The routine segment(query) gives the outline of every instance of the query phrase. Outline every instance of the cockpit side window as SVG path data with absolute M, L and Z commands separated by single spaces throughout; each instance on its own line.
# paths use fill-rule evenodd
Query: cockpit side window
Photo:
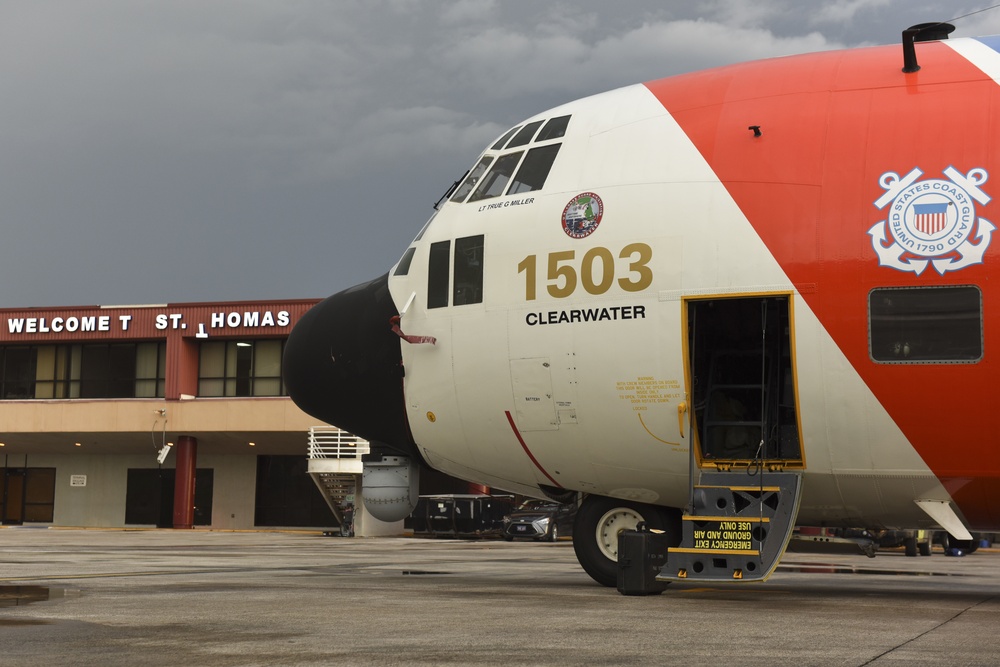
M 469 202 L 498 197 L 503 193 L 524 151 L 519 151 L 511 154 L 504 155 L 497 159 L 493 167 L 476 190 L 469 198 Z
M 558 152 L 561 144 L 552 144 L 529 150 L 510 187 L 507 191 L 507 195 L 538 190 L 542 188 Z
M 525 145 L 529 143 L 541 125 L 543 121 L 539 120 L 525 125 L 506 146 L 507 149 Z
M 486 155 L 482 157 L 477 165 L 471 170 L 450 200 L 450 201 L 459 203 L 463 201 L 477 184 L 482 176 L 493 160 L 493 156 Z
M 416 248 L 411 246 L 407 249 L 397 265 L 397 266 L 393 274 L 395 276 L 407 276 Z

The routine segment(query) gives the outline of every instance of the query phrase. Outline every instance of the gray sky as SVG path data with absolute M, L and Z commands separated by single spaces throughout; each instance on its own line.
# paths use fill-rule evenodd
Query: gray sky
M 433 0 L 248 0 L 225 2 L 210 0 L 1 0 L 0 16 L 0 307 L 119 304 L 321 297 L 382 274 L 399 256 L 430 214 L 432 205 L 493 138 L 522 119 L 564 102 L 608 89 L 730 62 L 849 46 L 898 43 L 901 30 L 914 23 L 949 19 L 995 3 L 910 0 L 651 0 L 645 1 Z M 958 21 L 955 37 L 1000 33 L 1000 9 Z

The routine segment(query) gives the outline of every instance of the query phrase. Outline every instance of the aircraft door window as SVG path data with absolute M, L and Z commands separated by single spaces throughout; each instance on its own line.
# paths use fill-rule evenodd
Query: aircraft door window
M 442 241 L 431 244 L 429 255 L 427 309 L 447 307 L 449 298 L 449 287 L 450 241 Z
M 462 203 L 476 185 L 493 160 L 493 156 L 483 156 L 475 167 L 471 170 L 450 200 L 451 202 Z
M 508 149 L 528 144 L 531 140 L 540 126 L 541 126 L 543 121 L 539 120 L 525 125 L 523 129 L 517 133 L 511 141 L 506 146 Z
M 558 152 L 561 144 L 552 144 L 536 148 L 529 150 L 510 187 L 507 191 L 507 195 L 538 190 L 542 188 Z
M 498 197 L 504 192 L 524 152 L 519 151 L 499 157 L 493 167 L 469 198 L 469 202 Z
M 483 297 L 483 257 L 484 235 L 471 236 L 473 237 L 458 238 L 455 243 L 453 302 L 455 306 L 482 303 Z
M 564 137 L 571 116 L 567 115 L 550 119 L 541 130 L 535 140 L 539 142 Z
M 919 363 L 975 363 L 983 357 L 982 294 L 977 286 L 943 286 L 939 287 L 879 288 L 869 292 L 869 341 L 871 358 L 878 363 L 914 364 Z

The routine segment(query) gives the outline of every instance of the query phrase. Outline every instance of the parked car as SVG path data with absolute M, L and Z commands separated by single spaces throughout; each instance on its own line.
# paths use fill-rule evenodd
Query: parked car
M 503 538 L 508 541 L 518 538 L 530 538 L 536 540 L 556 541 L 559 536 L 572 536 L 572 527 L 576 512 L 576 504 L 561 504 L 548 500 L 529 499 L 523 502 L 512 512 L 504 518 Z

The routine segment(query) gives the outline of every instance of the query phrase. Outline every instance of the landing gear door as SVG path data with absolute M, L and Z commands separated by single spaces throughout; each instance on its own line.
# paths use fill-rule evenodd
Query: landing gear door
M 688 299 L 686 304 L 693 429 L 700 465 L 720 467 L 761 463 L 783 467 L 803 467 L 795 376 L 791 294 Z

